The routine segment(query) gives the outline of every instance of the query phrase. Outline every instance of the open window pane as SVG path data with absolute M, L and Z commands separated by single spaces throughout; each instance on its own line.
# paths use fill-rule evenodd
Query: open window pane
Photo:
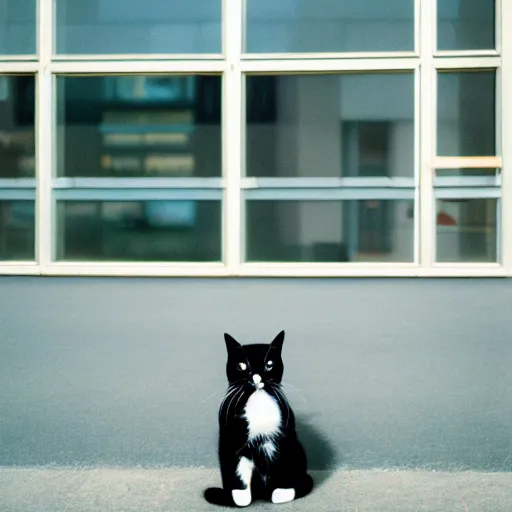
M 127 3 L 126 0 L 56 0 L 57 52 L 65 54 L 152 54 L 172 53 L 176 54 L 195 53 L 221 53 L 221 0 L 133 0 Z
M 76 261 L 183 261 L 196 262 L 221 261 L 221 201 L 200 201 L 186 200 L 182 201 L 92 201 L 88 202 L 68 201 L 60 201 L 57 206 L 58 236 L 57 259 Z
M 57 77 L 58 108 L 58 176 L 74 177 L 217 177 L 221 175 L 221 76 L 123 76 Z
M 437 262 L 497 262 L 497 213 L 498 199 L 437 199 L 436 229 L 437 237 Z
M 34 201 L 14 200 L 0 200 L 0 260 L 12 260 L 19 261 L 35 259 L 35 222 L 34 218 L 35 210 Z
M 36 0 L 0 0 L 0 54 L 9 55 L 36 54 Z
M 414 47 L 414 0 L 318 0 L 314 2 L 307 0 L 247 0 L 246 13 L 246 51 L 262 53 L 315 52 L 375 52 L 412 51 Z
M 0 179 L 9 178 L 35 178 L 35 140 L 34 119 L 35 97 L 35 81 L 33 76 L 16 76 L 0 75 Z
M 365 74 L 294 75 L 282 76 L 247 76 L 247 134 L 247 176 L 263 177 L 414 177 L 414 77 L 412 73 Z
M 438 50 L 470 50 L 495 49 L 495 0 L 438 0 L 437 4 L 438 24 Z
M 361 200 L 339 201 L 287 201 L 283 200 L 269 201 L 251 200 L 246 202 L 246 216 L 247 238 L 246 261 L 291 262 L 412 262 L 414 257 L 414 202 L 409 200 Z
M 441 156 L 488 156 L 496 154 L 496 107 L 495 100 L 496 74 L 494 70 L 479 70 L 477 71 L 449 72 L 442 72 L 438 74 L 438 85 L 437 154 Z

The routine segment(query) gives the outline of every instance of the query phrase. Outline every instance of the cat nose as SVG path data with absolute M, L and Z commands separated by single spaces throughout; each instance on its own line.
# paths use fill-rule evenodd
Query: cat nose
M 256 385 L 257 384 L 261 383 L 261 379 L 262 380 L 260 375 L 258 374 L 254 374 L 253 377 L 253 381 Z

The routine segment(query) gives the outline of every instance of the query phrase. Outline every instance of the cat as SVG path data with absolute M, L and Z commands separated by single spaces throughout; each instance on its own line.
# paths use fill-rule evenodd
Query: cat
M 313 480 L 307 472 L 307 459 L 305 451 L 297 438 L 294 415 L 281 386 L 284 367 L 281 356 L 285 333 L 281 331 L 270 344 L 242 345 L 228 334 L 224 335 L 228 356 L 226 370 L 229 387 L 219 409 L 219 458 L 223 488 L 209 488 L 204 494 L 207 501 L 218 505 L 242 507 L 248 506 L 256 498 L 278 503 L 285 503 L 306 496 L 313 489 Z

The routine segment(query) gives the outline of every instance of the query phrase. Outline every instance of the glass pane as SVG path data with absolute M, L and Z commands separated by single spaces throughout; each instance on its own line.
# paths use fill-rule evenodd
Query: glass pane
M 221 0 L 132 0 L 128 6 L 126 0 L 56 0 L 57 22 L 57 52 L 67 54 L 102 54 L 221 53 Z
M 221 201 L 186 201 L 141 201 L 133 202 L 111 201 L 84 202 L 64 201 L 58 202 L 58 245 L 57 260 L 142 261 L 187 261 L 191 262 L 212 261 L 221 261 Z
M 438 75 L 438 117 L 437 154 L 443 156 L 487 156 L 496 154 L 495 135 L 495 70 L 489 71 L 463 72 L 443 72 Z
M 36 0 L 0 0 L 0 54 L 16 55 L 25 54 L 36 54 Z
M 501 169 L 484 168 L 480 169 L 472 168 L 467 168 L 463 169 L 436 169 L 436 177 L 455 177 L 459 176 L 470 177 L 476 177 L 497 176 L 501 173 Z
M 438 0 L 437 12 L 438 16 L 438 50 L 464 50 L 495 49 L 495 0 Z
M 197 76 L 121 76 L 99 77 L 57 77 L 58 103 L 58 175 L 73 177 L 210 177 L 221 176 L 221 76 Z
M 18 261 L 35 259 L 35 238 L 34 201 L 6 201 L 2 200 L 0 203 L 0 260 L 14 260 Z
M 412 262 L 414 255 L 414 201 L 404 200 L 305 201 L 257 201 L 253 200 L 246 203 L 247 249 L 247 261 L 305 262 Z
M 497 262 L 497 199 L 473 199 L 445 200 L 437 200 L 437 216 L 436 220 L 437 240 L 437 262 Z
M 351 74 L 268 76 L 247 76 L 247 152 L 247 175 L 262 177 L 414 177 L 414 76 L 409 73 L 384 74 Z
M 34 89 L 35 82 L 33 76 L 5 76 L 0 76 L 0 178 L 33 178 L 35 174 L 35 150 L 34 111 L 35 104 Z
M 314 2 L 307 0 L 247 0 L 246 15 L 246 51 L 262 53 L 313 52 L 367 52 L 410 51 L 414 50 L 414 0 L 318 0 Z

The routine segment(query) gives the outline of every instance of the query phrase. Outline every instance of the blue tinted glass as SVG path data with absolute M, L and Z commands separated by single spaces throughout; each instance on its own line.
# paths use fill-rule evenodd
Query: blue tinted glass
M 414 0 L 316 0 L 247 0 L 246 43 L 246 51 L 261 53 L 312 52 L 363 52 L 412 51 L 414 47 Z
M 438 16 L 438 50 L 462 50 L 495 49 L 495 0 L 438 0 L 437 12 Z
M 201 53 L 221 53 L 221 0 L 215 0 L 84 0 L 57 0 L 57 53 L 72 54 L 80 53 L 89 54 Z
M 16 55 L 17 54 L 34 54 L 36 50 L 36 4 L 35 0 L 0 0 L 0 54 Z

